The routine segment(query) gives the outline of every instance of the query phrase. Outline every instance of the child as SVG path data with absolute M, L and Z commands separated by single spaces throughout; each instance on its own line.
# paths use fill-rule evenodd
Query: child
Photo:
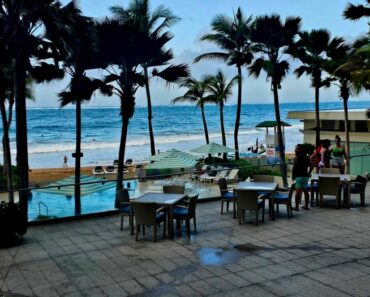
M 299 206 L 301 199 L 302 191 L 304 192 L 305 200 L 305 206 L 301 208 L 309 210 L 308 206 L 309 204 L 309 194 L 307 189 L 309 172 L 311 165 L 310 159 L 304 151 L 301 145 L 299 143 L 295 149 L 296 156 L 294 162 L 292 173 L 292 177 L 295 182 L 295 199 L 296 203 L 295 210 L 297 211 L 299 210 Z

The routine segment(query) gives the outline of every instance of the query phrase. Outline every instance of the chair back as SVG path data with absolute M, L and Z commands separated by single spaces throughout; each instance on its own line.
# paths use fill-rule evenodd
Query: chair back
M 151 203 L 137 202 L 133 201 L 132 204 L 134 211 L 135 221 L 137 225 L 152 225 L 156 224 L 156 210 L 157 208 L 156 203 Z
M 295 191 L 295 183 L 293 183 L 290 188 L 288 198 L 288 199 L 290 203 L 293 197 L 293 195 Z
M 200 194 L 198 194 L 194 196 L 189 199 L 188 206 L 188 216 L 191 218 L 195 216 L 196 210 L 196 206 L 199 195 Z
M 129 193 L 128 189 L 124 188 L 116 192 L 116 201 L 121 204 L 122 203 L 129 203 L 130 201 Z
M 257 182 L 274 182 L 274 176 L 270 175 L 253 175 L 253 180 Z
M 258 204 L 257 206 L 259 196 L 258 191 L 254 191 L 239 189 L 240 190 L 235 190 L 235 194 L 237 199 L 237 205 L 238 211 L 241 210 L 250 210 L 257 211 L 258 209 Z
M 221 170 L 218 176 L 218 178 L 224 178 L 228 175 L 229 171 L 230 170 L 225 169 L 227 170 L 223 169 L 225 170 Z
M 338 168 L 321 168 L 321 171 L 319 171 L 323 174 L 340 174 L 340 169 Z
M 239 169 L 232 169 L 229 174 L 227 178 L 229 179 L 227 180 L 236 180 L 238 179 L 238 175 Z
M 227 182 L 225 178 L 220 178 L 218 181 L 219 189 L 221 193 L 221 196 L 226 192 L 228 191 L 227 186 Z
M 174 184 L 172 185 L 163 185 L 163 193 L 174 194 L 184 194 L 185 192 L 185 184 Z
M 337 196 L 339 192 L 340 182 L 340 178 L 338 177 L 325 177 L 319 176 L 319 184 L 318 182 L 319 190 L 320 194 L 324 195 L 328 195 Z
M 284 185 L 283 180 L 281 176 L 273 176 L 273 182 L 276 182 L 278 184 L 278 188 L 281 189 L 285 188 L 284 187 Z

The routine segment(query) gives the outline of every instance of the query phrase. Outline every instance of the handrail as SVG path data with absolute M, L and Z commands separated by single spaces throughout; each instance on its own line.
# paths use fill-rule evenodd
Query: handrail
M 46 216 L 48 217 L 49 216 L 48 212 L 49 214 L 48 210 L 48 206 L 44 203 L 45 202 L 39 201 L 38 205 L 39 203 L 39 215 L 41 215 L 41 205 L 43 205 L 46 209 Z
M 70 186 L 96 184 L 103 184 L 112 182 L 134 180 L 132 179 L 137 179 L 140 177 L 136 177 L 132 178 L 124 178 L 121 180 L 116 179 L 112 179 L 100 181 L 84 182 L 76 184 L 74 183 L 66 184 L 55 186 L 44 186 L 40 187 L 40 186 L 26 188 L 22 188 L 4 191 L 0 191 L 0 193 L 16 192 L 37 190 L 42 189 L 57 188 L 61 188 Z M 223 169 L 217 169 L 213 170 L 200 170 L 188 172 L 180 173 L 174 173 L 154 175 L 150 175 L 150 178 L 153 179 L 170 176 L 172 177 L 175 176 L 179 176 L 192 173 L 201 173 L 217 171 L 221 171 Z M 233 167 L 233 169 L 255 168 L 258 167 L 268 167 L 279 166 L 283 164 L 281 163 L 274 163 L 276 164 L 271 164 L 253 165 L 237 167 Z M 289 162 L 285 162 L 286 165 L 290 164 Z M 213 166 L 214 165 L 208 164 L 205 165 Z

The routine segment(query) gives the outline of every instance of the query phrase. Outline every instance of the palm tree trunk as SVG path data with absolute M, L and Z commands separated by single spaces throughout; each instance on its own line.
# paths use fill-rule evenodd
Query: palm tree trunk
M 278 142 L 278 146 L 279 146 L 281 170 L 283 181 L 284 187 L 288 187 L 287 178 L 287 170 L 285 160 L 285 154 L 284 147 L 282 130 L 281 126 L 280 111 L 279 104 L 278 91 L 278 87 L 276 83 L 274 83 L 273 86 L 274 101 L 275 113 L 276 120 L 277 124 Z
M 119 151 L 118 162 L 117 182 L 116 187 L 116 191 L 122 190 L 123 186 L 123 174 L 124 164 L 125 152 L 127 135 L 128 131 L 129 119 L 122 111 L 121 119 L 122 117 L 122 122 L 121 135 Z M 119 209 L 119 201 L 115 199 L 115 207 Z
M 238 135 L 240 123 L 241 110 L 242 98 L 242 73 L 241 66 L 237 66 L 238 70 L 238 96 L 237 109 L 235 125 L 234 134 L 234 144 L 236 152 L 235 153 L 235 159 L 238 160 L 239 158 L 239 152 L 238 139 Z
M 345 149 L 347 156 L 347 173 L 350 173 L 350 145 L 349 126 L 348 112 L 348 108 L 349 90 L 346 96 L 342 97 L 343 101 L 344 112 L 345 122 L 344 120 L 345 132 Z
M 4 167 L 6 175 L 7 181 L 7 188 L 8 192 L 9 202 L 14 203 L 13 180 L 12 175 L 11 156 L 10 147 L 9 132 L 9 128 L 7 118 L 5 103 L 5 96 L 2 96 L 4 97 L 0 99 L 0 105 L 2 121 L 3 129 L 3 136 L 2 141 L 3 145 L 4 163 Z M 10 111 L 11 113 L 11 108 Z
M 156 154 L 155 143 L 153 130 L 152 123 L 152 108 L 150 91 L 149 84 L 149 79 L 148 74 L 147 67 L 144 67 L 145 85 L 146 92 L 147 98 L 148 118 L 148 126 L 149 130 L 150 142 L 151 154 L 152 156 Z
M 75 101 L 76 105 L 76 149 L 74 157 L 75 157 L 75 192 L 74 190 L 75 196 L 75 214 L 77 215 L 81 214 L 81 209 L 80 188 L 80 179 L 81 157 L 81 106 L 81 102 L 79 99 Z
M 221 127 L 222 143 L 225 147 L 226 145 L 226 136 L 224 124 L 224 117 L 223 112 L 224 104 L 222 101 L 219 103 L 220 109 L 220 119 Z M 226 160 L 227 156 L 226 157 L 226 153 L 223 154 L 223 159 Z
M 209 144 L 209 136 L 207 124 L 205 116 L 204 106 L 203 102 L 200 106 L 201 110 L 202 119 L 204 128 L 206 143 L 207 144 Z
M 320 121 L 319 102 L 319 90 L 320 90 L 318 86 L 316 86 L 315 89 L 315 128 L 316 126 L 315 131 L 316 131 L 315 136 L 315 141 L 316 147 L 318 147 L 320 143 L 320 133 L 321 129 L 320 125 Z
M 28 198 L 29 176 L 28 153 L 27 125 L 26 104 L 26 94 L 25 90 L 26 84 L 26 75 L 25 66 L 26 62 L 19 55 L 16 59 L 14 80 L 15 88 L 16 124 L 16 138 L 17 160 L 17 168 L 19 187 L 21 189 L 19 196 L 20 201 L 19 204 L 20 208 L 21 224 L 24 225 L 24 233 L 26 230 L 26 224 L 28 220 Z

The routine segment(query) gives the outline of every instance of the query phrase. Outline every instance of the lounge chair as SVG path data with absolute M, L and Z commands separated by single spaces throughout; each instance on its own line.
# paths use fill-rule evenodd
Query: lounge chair
M 114 160 L 113 162 L 113 166 L 116 168 L 118 168 L 119 160 Z
M 117 172 L 116 168 L 114 166 L 110 165 L 111 166 L 106 166 L 104 169 L 104 173 L 107 174 L 116 174 Z
M 226 178 L 227 182 L 233 183 L 234 182 L 238 182 L 238 175 L 239 169 L 232 169 L 229 174 Z
M 92 172 L 94 175 L 104 175 L 104 171 L 102 166 L 95 166 Z
M 229 169 L 225 169 L 221 170 L 217 176 L 212 179 L 213 183 L 218 183 L 218 180 L 222 178 L 227 178 L 227 177 L 229 173 Z

